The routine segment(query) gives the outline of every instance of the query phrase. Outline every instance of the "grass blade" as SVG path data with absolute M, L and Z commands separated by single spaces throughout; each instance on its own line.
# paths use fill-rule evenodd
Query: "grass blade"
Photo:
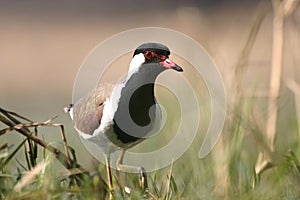
M 11 159 L 14 158 L 14 157 L 16 154 L 21 148 L 27 140 L 28 139 L 26 139 L 22 141 L 18 146 L 6 159 L 3 163 L 0 163 L 0 170 L 2 171 L 4 167 L 8 164 Z

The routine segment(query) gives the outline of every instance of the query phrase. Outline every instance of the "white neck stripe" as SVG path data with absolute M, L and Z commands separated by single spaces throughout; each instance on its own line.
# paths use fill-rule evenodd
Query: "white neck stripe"
M 129 70 L 127 76 L 126 81 L 122 83 L 116 85 L 113 91 L 112 96 L 105 101 L 104 106 L 102 120 L 101 118 L 100 130 L 104 130 L 104 129 L 111 120 L 112 122 L 115 113 L 118 107 L 118 104 L 120 100 L 121 94 L 122 89 L 124 88 L 126 83 L 134 73 L 136 73 L 144 62 L 145 62 L 145 58 L 142 52 L 139 54 L 135 55 L 131 61 L 130 64 Z
M 126 83 L 132 75 L 138 71 L 141 66 L 145 61 L 145 57 L 144 57 L 143 53 L 142 53 L 135 55 L 131 61 L 130 64 L 129 70 L 127 76 L 127 78 Z

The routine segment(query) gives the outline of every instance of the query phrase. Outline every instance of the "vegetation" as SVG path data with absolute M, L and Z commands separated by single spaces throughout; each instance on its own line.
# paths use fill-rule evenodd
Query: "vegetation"
M 252 25 L 248 39 L 237 63 L 235 77 L 234 77 L 236 89 L 233 100 L 229 98 L 227 116 L 222 136 L 211 154 L 202 160 L 198 159 L 199 144 L 203 136 L 198 134 L 193 143 L 184 155 L 167 168 L 148 174 L 149 189 L 145 192 L 140 189 L 138 183 L 138 176 L 134 174 L 122 173 L 121 179 L 113 170 L 115 191 L 114 193 L 115 199 L 300 199 L 300 165 L 299 120 L 296 112 L 283 116 L 288 126 L 280 127 L 280 113 L 285 107 L 279 105 L 279 93 L 282 88 L 281 81 L 283 34 L 284 19 L 291 14 L 297 4 L 297 0 L 273 0 L 274 18 L 272 61 L 269 94 L 263 99 L 263 103 L 253 96 L 247 95 L 242 91 L 241 87 L 249 56 L 264 17 L 264 11 L 260 12 Z M 101 163 L 97 163 L 95 169 L 85 169 L 77 160 L 76 148 L 67 143 L 63 124 L 52 123 L 52 119 L 45 122 L 34 122 L 18 114 L 0 108 L 0 121 L 2 126 L 0 132 L 0 199 L 108 199 L 108 191 L 105 168 Z M 61 148 L 46 142 L 42 137 L 39 127 L 54 127 L 61 131 L 63 147 Z M 1 139 L 7 134 L 22 134 L 22 140 L 17 144 L 11 144 Z M 300 86 L 293 80 L 289 80 L 286 84 L 296 97 L 300 96 Z M 24 152 L 25 163 L 19 161 L 16 155 L 20 151 Z M 65 173 L 57 172 L 58 162 L 66 169 Z M 9 164 L 13 162 L 17 164 L 16 170 L 11 168 Z M 172 136 L 166 135 L 166 142 Z M 295 101 L 296 107 L 299 106 L 299 102 Z M 266 113 L 262 112 L 265 108 Z
M 228 166 L 227 177 L 224 185 L 220 186 L 220 177 L 216 177 L 214 168 L 218 167 L 211 155 L 201 161 L 196 157 L 199 147 L 196 141 L 202 139 L 197 137 L 195 142 L 183 156 L 171 166 L 165 169 L 148 174 L 149 180 L 149 190 L 143 193 L 138 185 L 138 175 L 122 173 L 122 182 L 127 189 L 120 189 L 124 186 L 119 184 L 120 181 L 114 170 L 115 199 L 122 199 L 126 196 L 130 199 L 228 199 L 300 199 L 300 174 L 299 145 L 283 154 L 276 152 L 272 153 L 274 160 L 273 169 L 258 177 L 255 172 L 255 161 L 260 148 L 269 151 L 259 125 L 254 123 L 251 112 L 251 106 L 248 101 L 247 106 L 239 104 L 229 116 L 222 140 L 227 144 L 224 150 Z M 0 121 L 6 124 L 10 123 L 9 127 L 1 130 L 0 137 L 4 134 L 28 133 L 20 143 L 13 148 L 1 140 L 0 157 L 0 199 L 7 199 L 87 199 L 103 199 L 108 198 L 108 188 L 106 184 L 106 174 L 105 167 L 101 164 L 94 170 L 86 171 L 76 160 L 76 151 L 71 146 L 67 146 L 67 151 L 55 147 L 38 138 L 40 126 L 62 126 L 58 124 L 53 124 L 49 121 L 43 123 L 23 122 L 25 118 L 14 113 L 1 109 Z M 26 158 L 26 164 L 19 162 L 15 156 L 18 151 L 23 151 Z M 57 160 L 69 170 L 64 174 L 57 174 Z M 16 162 L 18 171 L 13 171 L 8 167 L 10 162 Z M 218 191 L 219 187 L 226 188 L 226 191 Z M 42 155 L 36 151 L 43 151 Z

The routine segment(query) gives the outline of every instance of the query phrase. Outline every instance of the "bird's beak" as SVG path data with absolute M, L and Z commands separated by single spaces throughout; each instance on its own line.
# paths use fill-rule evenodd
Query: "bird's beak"
M 173 69 L 179 72 L 182 72 L 183 70 L 181 67 L 168 58 L 163 61 L 159 63 L 161 64 L 161 65 L 168 69 Z

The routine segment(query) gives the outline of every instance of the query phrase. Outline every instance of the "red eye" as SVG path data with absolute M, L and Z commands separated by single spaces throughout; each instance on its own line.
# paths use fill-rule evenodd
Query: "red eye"
M 154 52 L 148 51 L 147 50 L 144 54 L 144 57 L 149 60 L 153 58 L 154 56 Z
M 167 57 L 163 55 L 160 55 L 160 59 L 162 60 L 166 60 Z

